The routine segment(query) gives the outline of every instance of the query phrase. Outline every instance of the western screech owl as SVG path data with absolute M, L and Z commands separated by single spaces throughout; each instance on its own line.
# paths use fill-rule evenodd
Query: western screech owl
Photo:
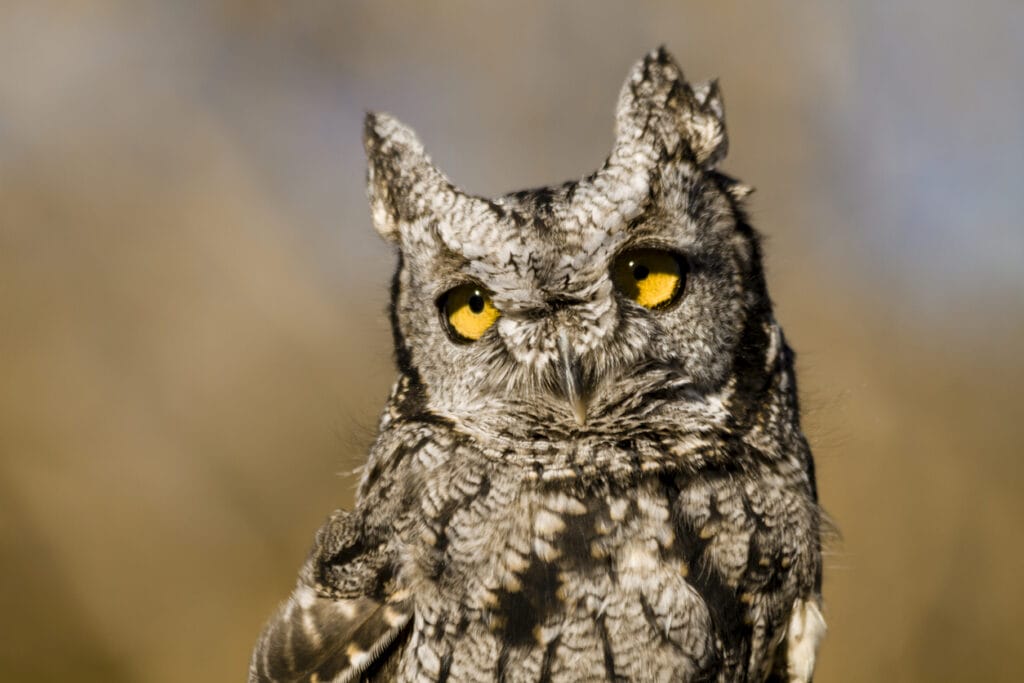
M 614 149 L 600 169 L 578 181 L 486 199 L 462 192 L 433 166 L 413 132 L 386 114 L 367 115 L 365 132 L 373 224 L 398 252 L 391 311 L 399 377 L 388 402 L 351 512 L 337 511 L 322 527 L 293 594 L 266 627 L 251 660 L 250 681 L 720 681 L 811 680 L 818 639 L 822 636 L 820 524 L 811 453 L 800 429 L 793 360 L 767 295 L 757 234 L 747 222 L 742 203 L 749 189 L 715 169 L 727 150 L 722 101 L 716 82 L 689 85 L 668 52 L 659 48 L 636 65 L 620 93 Z

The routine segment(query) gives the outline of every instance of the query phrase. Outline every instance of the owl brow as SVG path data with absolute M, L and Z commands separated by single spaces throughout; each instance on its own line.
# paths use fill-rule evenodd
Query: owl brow
M 625 231 L 628 235 L 636 232 L 649 223 L 651 218 L 648 211 L 649 207 L 645 205 L 641 209 L 640 213 L 627 222 Z
M 454 249 L 446 242 L 442 239 L 436 228 L 432 231 L 435 237 L 436 251 L 438 256 L 453 266 L 455 270 L 461 271 L 473 261 L 464 254 Z
M 435 254 L 442 262 L 439 267 L 432 267 L 428 272 L 429 277 L 434 281 L 433 290 L 433 298 L 437 299 L 452 288 L 462 284 L 474 284 L 499 295 L 505 289 L 500 285 L 501 273 L 494 269 L 487 269 L 492 271 L 486 274 L 478 272 L 478 267 L 483 265 L 480 260 L 474 260 L 447 245 L 443 240 L 438 239 L 435 246 Z M 508 269 L 517 274 L 519 273 L 514 264 Z

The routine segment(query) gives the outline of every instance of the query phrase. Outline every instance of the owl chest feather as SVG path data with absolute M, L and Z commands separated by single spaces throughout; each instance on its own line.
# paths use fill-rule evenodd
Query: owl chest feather
M 781 479 L 762 481 L 744 476 L 658 474 L 615 483 L 599 480 L 584 483 L 567 481 L 542 486 L 532 477 L 462 469 L 426 482 L 417 521 L 407 528 L 404 579 L 416 593 L 416 619 L 400 670 L 408 680 L 758 680 L 766 677 L 793 601 L 814 579 L 804 574 L 812 566 L 796 539 L 812 525 L 811 512 L 798 510 L 801 494 Z

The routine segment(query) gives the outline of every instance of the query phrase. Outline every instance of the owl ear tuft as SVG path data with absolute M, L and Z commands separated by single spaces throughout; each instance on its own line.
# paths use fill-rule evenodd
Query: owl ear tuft
M 733 199 L 738 202 L 742 202 L 755 192 L 755 187 L 736 181 L 726 186 L 726 190 Z
M 728 143 L 725 125 L 724 104 L 717 79 L 695 84 L 692 89 L 695 102 L 697 106 L 687 124 L 691 148 L 700 163 L 709 168 L 714 167 L 727 153 Z
M 412 224 L 426 213 L 427 197 L 436 197 L 439 192 L 452 192 L 451 185 L 441 172 L 434 166 L 413 130 L 388 114 L 370 112 L 365 116 L 364 143 L 368 164 L 367 189 L 374 225 L 379 234 L 390 242 L 399 243 L 402 226 Z
M 724 127 L 724 106 L 717 78 L 711 80 L 698 83 L 692 85 L 693 93 L 698 105 L 710 112 Z
M 637 145 L 650 144 L 664 149 L 668 155 L 675 154 L 680 144 L 685 142 L 699 166 L 711 169 L 724 157 L 727 149 L 727 139 L 724 121 L 724 107 L 716 80 L 691 86 L 686 81 L 682 71 L 668 51 L 662 46 L 650 53 L 634 66 L 621 91 L 617 110 L 616 132 L 619 143 Z

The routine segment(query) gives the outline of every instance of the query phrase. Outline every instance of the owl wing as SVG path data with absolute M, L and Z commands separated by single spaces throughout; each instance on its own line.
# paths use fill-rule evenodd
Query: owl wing
M 396 588 L 391 577 L 392 562 L 386 543 L 375 546 L 362 536 L 361 522 L 355 514 L 338 511 L 332 515 L 318 533 L 314 548 L 301 572 L 296 589 L 265 627 L 254 649 L 249 670 L 249 683 L 347 682 L 357 680 L 369 671 L 379 669 L 395 652 L 412 614 L 412 601 L 408 592 Z

